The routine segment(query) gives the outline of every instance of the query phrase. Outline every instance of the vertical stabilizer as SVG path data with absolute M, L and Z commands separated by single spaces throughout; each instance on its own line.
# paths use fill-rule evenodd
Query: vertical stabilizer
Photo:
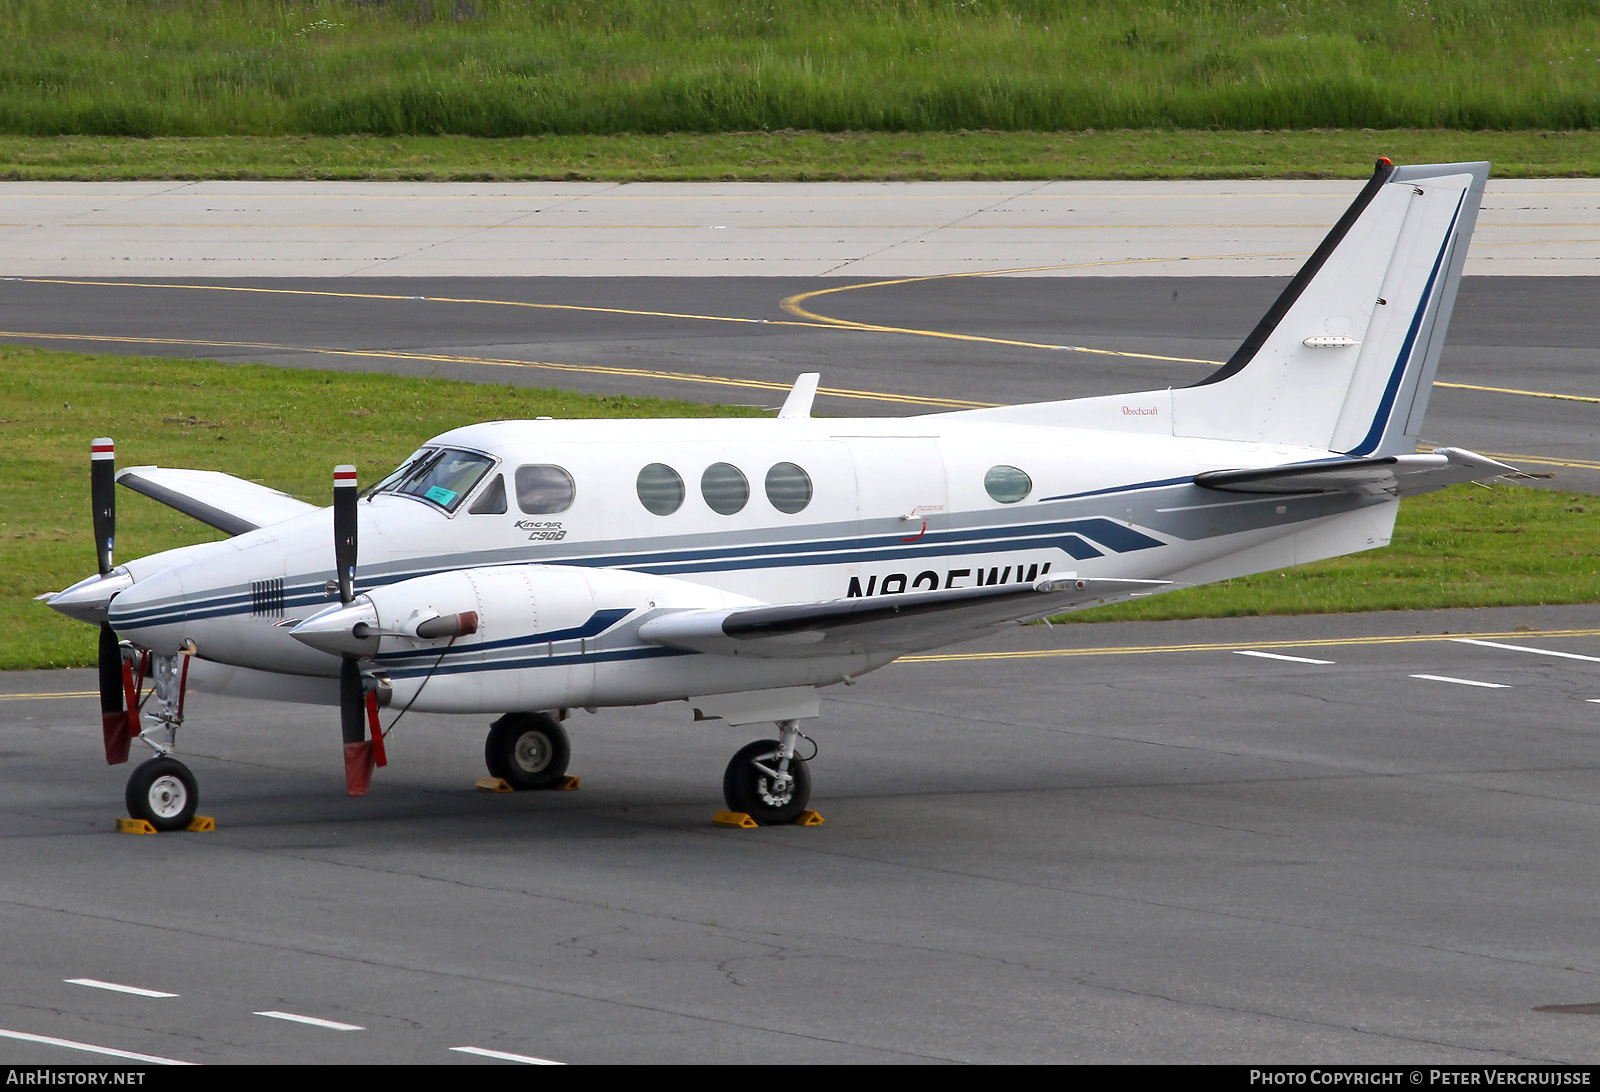
M 1490 164 L 1468 163 L 1397 167 L 1381 159 L 1370 182 L 1224 367 L 1197 385 L 1173 391 L 1173 434 L 1329 449 L 1358 456 L 1398 454 L 1415 449 Z

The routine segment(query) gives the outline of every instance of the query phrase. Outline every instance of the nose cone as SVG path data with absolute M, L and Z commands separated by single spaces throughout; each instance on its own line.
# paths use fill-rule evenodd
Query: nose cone
M 50 607 L 67 616 L 81 621 L 98 624 L 106 621 L 112 599 L 132 586 L 135 580 L 127 571 L 118 569 L 108 574 L 91 576 L 50 597 L 46 601 Z
M 188 636 L 185 631 L 190 620 L 190 608 L 186 600 L 184 584 L 174 569 L 165 569 L 134 583 L 111 602 L 107 618 L 117 634 L 147 648 L 159 651 L 177 650 Z
M 379 643 L 377 610 L 368 598 L 361 595 L 349 604 L 329 608 L 303 621 L 290 630 L 290 636 L 313 648 L 337 655 L 372 656 L 377 652 Z

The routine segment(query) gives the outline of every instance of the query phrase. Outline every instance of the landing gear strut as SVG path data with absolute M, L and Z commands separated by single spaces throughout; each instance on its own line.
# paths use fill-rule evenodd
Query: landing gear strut
M 806 761 L 794 752 L 800 734 L 795 720 L 779 721 L 780 739 L 755 741 L 740 749 L 726 767 L 723 785 L 724 795 L 729 811 L 746 813 L 760 825 L 790 824 L 800 817 L 809 800 L 810 779 Z
M 563 784 L 570 755 L 570 745 L 567 735 L 558 720 L 547 713 L 522 713 L 508 713 L 492 724 L 485 743 L 485 761 L 490 774 L 506 781 L 512 788 L 520 791 L 558 788 Z
M 124 656 L 139 659 L 141 677 L 147 669 L 154 684 L 155 709 L 150 715 L 153 724 L 145 728 L 140 722 L 144 717 L 137 703 L 129 710 L 139 739 L 156 752 L 156 756 L 137 767 L 129 778 L 125 793 L 125 801 L 131 818 L 144 820 L 158 831 L 185 830 L 194 818 L 199 799 L 195 778 L 185 765 L 172 757 L 177 729 L 182 722 L 189 656 L 182 652 L 171 655 L 143 653 L 124 645 Z

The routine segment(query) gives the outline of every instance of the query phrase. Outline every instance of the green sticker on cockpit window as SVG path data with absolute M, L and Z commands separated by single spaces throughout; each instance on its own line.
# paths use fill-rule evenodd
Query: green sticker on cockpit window
M 458 495 L 456 492 L 439 486 L 432 486 L 423 495 L 427 498 L 443 506 L 448 506 L 455 501 Z

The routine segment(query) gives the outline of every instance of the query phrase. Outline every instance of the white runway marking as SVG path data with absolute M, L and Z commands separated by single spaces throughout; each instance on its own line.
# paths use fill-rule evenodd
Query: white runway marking
M 76 984 L 116 992 L 151 998 L 171 998 L 180 996 L 174 993 L 158 991 L 88 978 L 76 978 L 64 980 L 67 984 Z
M 565 1065 L 566 1063 L 552 1060 L 468 1046 L 459 1046 L 448 1048 L 453 1051 L 500 1060 L 510 1061 L 538 1065 Z
M 1455 638 L 1457 642 L 1499 649 L 1524 652 L 1583 661 L 1600 663 L 1600 657 L 1590 656 L 1552 650 L 1467 638 Z
M 1510 688 L 1510 684 L 1503 684 L 1463 679 L 1459 678 L 1426 674 L 1412 674 L 1412 678 L 1486 688 Z
M 198 1064 L 189 1062 L 53 1037 L 0 1029 L 0 1036 L 10 1039 L 59 1047 L 129 1060 L 161 1065 L 177 1065 L 184 1066 Z
M 254 1012 L 256 1015 L 309 1025 L 333 1030 L 346 1031 L 365 1030 L 362 1026 L 350 1024 L 314 1017 L 273 1010 Z
M 1330 665 L 1336 661 L 1271 653 L 1252 650 L 1234 650 L 1234 654 L 1246 656 L 1317 665 Z

